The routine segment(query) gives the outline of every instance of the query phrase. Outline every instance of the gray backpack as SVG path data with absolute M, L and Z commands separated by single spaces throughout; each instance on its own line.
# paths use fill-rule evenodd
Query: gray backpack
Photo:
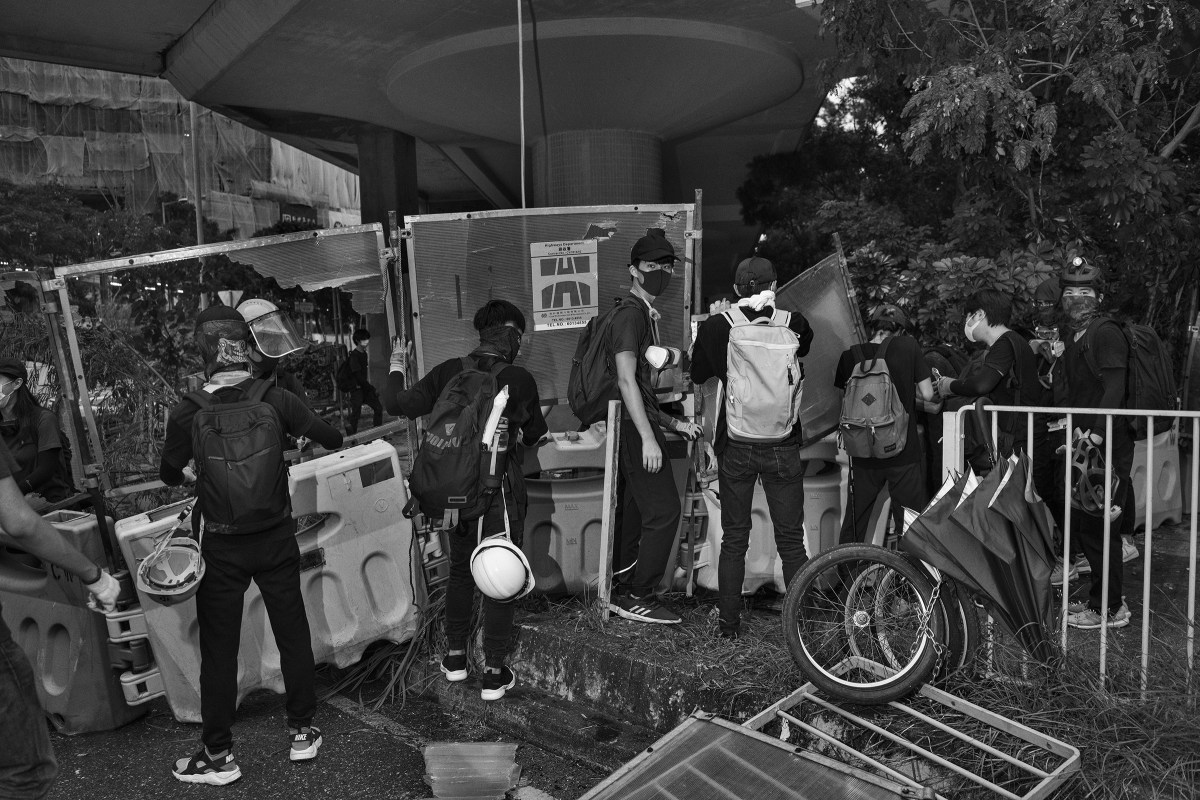
M 891 338 L 887 337 L 880 345 L 874 358 L 866 359 L 860 345 L 854 345 L 852 351 L 857 362 L 846 384 L 837 434 L 839 445 L 852 457 L 890 458 L 900 454 L 905 448 L 908 431 L 908 414 L 895 390 L 885 358 Z
M 799 340 L 789 326 L 791 314 L 787 311 L 775 310 L 770 317 L 749 318 L 739 306 L 722 313 L 731 326 L 727 351 L 727 372 L 725 392 L 726 427 L 729 438 L 735 441 L 760 444 L 778 443 L 788 438 L 799 421 L 803 382 L 803 368 L 798 356 Z

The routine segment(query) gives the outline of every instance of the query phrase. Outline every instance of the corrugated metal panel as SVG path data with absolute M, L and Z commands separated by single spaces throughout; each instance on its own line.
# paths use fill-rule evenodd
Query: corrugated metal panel
M 530 309 L 534 306 L 530 243 L 597 239 L 598 303 L 601 312 L 611 307 L 614 298 L 628 295 L 630 248 L 651 227 L 664 229 L 677 254 L 692 266 L 692 241 L 684 236 L 692 221 L 692 205 L 533 209 L 465 215 L 434 215 L 406 218 L 405 224 L 412 229 L 411 293 L 419 327 L 418 352 L 422 373 L 443 361 L 470 352 L 479 342 L 471 321 L 476 310 L 490 299 L 509 300 L 525 313 L 528 321 L 517 363 L 534 374 L 542 401 L 565 398 L 571 362 L 582 328 L 535 331 Z M 667 291 L 654 304 L 662 316 L 658 325 L 663 344 L 686 350 L 691 340 L 685 263 L 681 261 Z
M 801 417 L 806 442 L 821 438 L 837 428 L 843 393 L 834 387 L 833 382 L 838 361 L 842 352 L 863 339 L 863 331 L 858 328 L 858 315 L 852 304 L 856 301 L 850 294 L 845 270 L 841 266 L 838 256 L 833 254 L 778 289 L 776 299 L 779 308 L 802 312 L 815 332 L 810 351 L 804 358 L 805 375 Z
M 351 293 L 353 308 L 360 313 L 380 313 L 384 311 L 382 279 L 379 264 L 380 243 L 373 226 L 359 226 L 367 229 L 360 232 L 309 238 L 230 254 L 229 258 L 249 265 L 262 274 L 276 279 L 283 289 L 298 286 L 307 292 L 335 286 Z
M 903 787 L 860 770 L 802 751 L 723 720 L 692 717 L 584 796 L 582 800 L 796 800 L 827 800 L 834 797 L 849 800 L 891 799 L 914 796 Z
M 381 224 L 373 223 L 368 225 L 284 234 L 262 238 L 208 244 L 54 268 L 57 277 L 71 277 L 114 272 L 223 254 L 233 260 L 250 266 L 262 274 L 274 278 L 285 288 L 299 286 L 307 292 L 335 286 L 352 293 L 352 304 L 358 313 L 381 313 L 385 311 L 383 281 L 380 266 L 380 251 L 383 246 Z

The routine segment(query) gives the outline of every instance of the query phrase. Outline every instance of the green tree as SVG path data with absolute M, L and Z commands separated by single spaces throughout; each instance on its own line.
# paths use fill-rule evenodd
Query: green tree
M 1194 297 L 1197 225 L 1200 185 L 1190 150 L 1200 123 L 1200 78 L 1195 74 L 1197 11 L 1188 2 L 1135 0 L 952 0 L 949 4 L 904 0 L 826 0 L 822 5 L 824 30 L 836 40 L 838 58 L 825 66 L 827 76 L 862 70 L 880 83 L 899 82 L 911 93 L 902 110 L 899 137 L 915 168 L 954 169 L 954 216 L 943 224 L 942 240 L 962 245 L 990 219 L 992 246 L 1007 244 L 1012 252 L 1046 240 L 1060 253 L 1080 250 L 1108 269 L 1123 310 L 1177 335 L 1189 311 L 1181 297 Z

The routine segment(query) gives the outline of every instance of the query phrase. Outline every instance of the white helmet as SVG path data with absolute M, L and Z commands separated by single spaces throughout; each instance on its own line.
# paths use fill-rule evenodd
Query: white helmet
M 296 331 L 290 319 L 273 303 L 264 299 L 256 298 L 243 301 L 237 308 L 249 327 L 259 351 L 264 355 L 278 360 L 291 353 L 302 351 L 307 345 Z
M 171 605 L 185 601 L 196 594 L 205 571 L 205 565 L 201 554 L 199 541 L 186 537 L 166 536 L 159 541 L 154 551 L 138 564 L 135 581 L 137 588 L 153 600 L 164 605 Z
M 523 552 L 504 534 L 498 534 L 482 540 L 474 550 L 470 558 L 470 569 L 476 585 L 486 596 L 501 602 L 513 601 L 528 595 L 534 587 L 534 578 L 529 564 Z

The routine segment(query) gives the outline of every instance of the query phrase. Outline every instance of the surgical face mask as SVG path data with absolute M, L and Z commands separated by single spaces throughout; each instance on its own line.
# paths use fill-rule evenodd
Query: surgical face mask
M 19 387 L 17 380 L 11 380 L 0 389 L 0 407 L 7 406 L 10 400 L 16 393 Z
M 974 332 L 982 322 L 982 316 L 977 312 L 968 317 L 966 322 L 964 324 L 964 336 L 968 342 L 975 342 Z M 975 323 L 970 322 L 971 316 L 975 316 Z

